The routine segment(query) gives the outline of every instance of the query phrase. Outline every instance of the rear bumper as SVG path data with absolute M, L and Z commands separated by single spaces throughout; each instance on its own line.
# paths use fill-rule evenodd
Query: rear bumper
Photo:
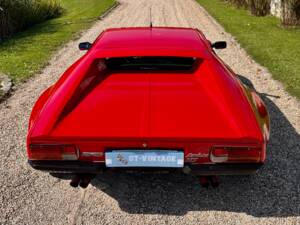
M 189 173 L 195 175 L 246 175 L 255 173 L 264 163 L 248 163 L 240 164 L 242 163 L 228 164 L 203 164 L 195 165 L 185 164 L 184 168 L 177 169 L 173 168 L 125 168 L 123 169 L 107 168 L 104 163 L 97 163 L 77 161 L 33 161 L 29 160 L 28 162 L 34 169 L 51 172 L 52 173 L 75 173 L 73 174 L 84 173 L 97 174 L 102 173 L 106 171 L 114 171 L 118 172 L 129 171 L 163 171 L 180 172 Z

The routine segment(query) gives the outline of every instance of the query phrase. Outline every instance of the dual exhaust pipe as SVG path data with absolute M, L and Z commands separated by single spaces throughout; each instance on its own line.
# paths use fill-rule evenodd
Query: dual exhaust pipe
M 84 189 L 87 188 L 91 181 L 95 176 L 96 175 L 90 174 L 75 174 L 72 178 L 70 182 L 70 186 L 76 188 L 79 186 Z M 213 188 L 217 188 L 219 186 L 220 182 L 217 176 L 200 176 L 199 178 L 199 182 L 202 187 L 207 188 L 211 185 Z
M 77 188 L 79 186 L 84 189 L 87 188 L 91 181 L 95 176 L 96 175 L 90 174 L 75 174 L 72 178 L 70 182 L 70 186 L 75 187 L 73 188 Z

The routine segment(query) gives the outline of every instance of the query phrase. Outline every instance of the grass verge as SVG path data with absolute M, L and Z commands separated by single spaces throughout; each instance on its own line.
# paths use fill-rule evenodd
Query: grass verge
M 263 17 L 259 17 L 251 16 L 247 10 L 237 8 L 220 0 L 197 0 L 224 28 L 236 38 L 244 49 L 259 63 L 267 68 L 272 73 L 274 78 L 282 82 L 288 92 L 300 99 L 300 28 L 281 28 L 279 19 L 271 16 Z
M 91 24 L 95 20 L 115 3 L 115 0 L 61 0 L 61 4 L 65 11 L 61 17 L 49 20 L 40 24 L 36 25 L 25 31 L 17 34 L 7 41 L 0 43 L 0 72 L 4 73 L 11 77 L 14 82 L 21 82 L 40 71 L 47 63 L 53 52 L 69 40 L 74 38 L 78 32 L 88 28 Z

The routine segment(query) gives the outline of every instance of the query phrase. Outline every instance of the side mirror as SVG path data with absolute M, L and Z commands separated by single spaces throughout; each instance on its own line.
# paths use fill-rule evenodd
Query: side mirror
M 82 50 L 89 50 L 92 46 L 92 44 L 88 42 L 83 42 L 79 44 L 79 49 Z
M 212 48 L 219 49 L 224 49 L 228 46 L 227 45 L 226 41 L 220 41 L 216 42 L 212 44 L 211 45 Z

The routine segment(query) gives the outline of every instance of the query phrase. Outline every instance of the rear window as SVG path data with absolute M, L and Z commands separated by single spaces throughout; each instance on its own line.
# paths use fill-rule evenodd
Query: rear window
M 107 58 L 106 60 L 106 64 L 109 69 L 114 70 L 149 70 L 153 71 L 160 70 L 172 70 L 187 71 L 192 70 L 196 60 L 196 58 L 190 57 L 121 57 L 119 58 Z

